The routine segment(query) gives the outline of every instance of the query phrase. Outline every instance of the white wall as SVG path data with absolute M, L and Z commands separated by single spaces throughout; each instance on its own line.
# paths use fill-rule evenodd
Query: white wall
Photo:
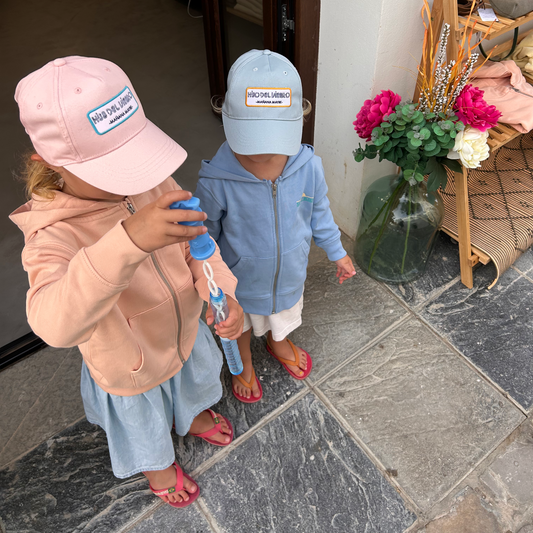
M 394 166 L 388 162 L 366 161 L 358 164 L 354 161 L 352 152 L 362 141 L 354 131 L 352 123 L 365 100 L 373 97 L 382 90 L 390 89 L 399 94 L 405 99 L 412 98 L 414 92 L 416 69 L 421 55 L 424 30 L 420 16 L 423 0 L 374 0 L 366 2 L 359 0 L 321 0 L 321 9 L 315 131 L 315 146 L 317 154 L 322 157 L 329 189 L 328 195 L 335 219 L 340 228 L 351 237 L 355 237 L 359 220 L 360 204 L 366 188 L 373 180 L 395 170 Z M 411 69 L 411 74 L 404 69 Z

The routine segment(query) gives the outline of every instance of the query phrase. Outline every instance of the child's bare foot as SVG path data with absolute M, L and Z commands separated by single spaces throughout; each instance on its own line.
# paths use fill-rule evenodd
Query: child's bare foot
M 235 392 L 239 395 L 244 397 L 248 399 L 251 397 L 255 398 L 259 398 L 260 393 L 257 382 L 254 378 L 252 388 L 247 387 L 239 380 L 237 376 L 232 376 L 232 385 Z M 241 378 L 248 383 L 250 383 L 252 379 L 253 371 L 253 366 L 251 362 L 243 362 L 243 371 L 240 375 Z
M 270 330 L 267 337 L 268 343 L 272 350 L 278 357 L 288 361 L 296 362 L 295 355 L 291 346 L 286 338 L 278 342 L 273 340 Z M 299 354 L 299 366 L 293 365 L 286 363 L 289 370 L 298 376 L 302 376 L 307 368 L 307 358 L 305 352 L 297 346 L 296 348 Z
M 156 491 L 162 491 L 170 488 L 176 486 L 176 469 L 173 464 L 164 470 L 142 472 L 148 479 L 153 490 Z M 179 503 L 183 501 L 188 501 L 191 495 L 195 493 L 198 489 L 197 485 L 184 476 L 183 481 L 184 490 L 177 492 L 173 492 L 166 495 L 160 496 L 166 503 Z
M 201 434 L 215 427 L 216 424 L 213 419 L 208 410 L 205 410 L 195 418 L 190 426 L 189 433 L 194 434 Z M 209 437 L 210 439 L 221 444 L 229 444 L 231 440 L 231 431 L 224 417 L 217 413 L 216 414 L 221 423 L 221 431 Z
M 251 327 L 241 335 L 237 340 L 238 345 L 243 365 L 243 372 L 238 376 L 232 376 L 232 385 L 235 396 L 241 401 L 248 403 L 254 403 L 262 398 L 262 390 L 256 378 L 252 363 L 252 358 L 250 345 L 252 331 Z

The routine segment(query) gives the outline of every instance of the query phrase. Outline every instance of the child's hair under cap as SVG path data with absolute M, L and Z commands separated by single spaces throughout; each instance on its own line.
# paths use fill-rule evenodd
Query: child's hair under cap
M 231 67 L 228 77 L 228 88 L 222 109 L 222 116 L 225 133 L 230 148 L 236 153 L 244 155 L 273 154 L 296 155 L 300 149 L 303 123 L 302 100 L 302 88 L 299 74 L 291 62 L 282 55 L 266 50 L 251 50 L 240 57 Z
M 72 56 L 54 60 L 22 79 L 17 86 L 15 95 L 20 111 L 20 118 L 38 154 L 50 165 L 64 167 L 82 180 L 102 190 L 116 194 L 131 195 L 144 192 L 158 185 L 180 166 L 187 157 L 185 150 L 147 119 L 138 97 L 125 73 L 115 64 L 103 59 Z

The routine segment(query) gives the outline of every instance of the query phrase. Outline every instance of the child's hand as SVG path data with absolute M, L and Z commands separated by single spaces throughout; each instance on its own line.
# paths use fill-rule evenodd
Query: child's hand
M 192 210 L 168 209 L 171 203 L 190 199 L 193 195 L 187 191 L 176 190 L 165 193 L 154 202 L 145 206 L 137 212 L 123 221 L 123 226 L 134 244 L 144 251 L 150 253 L 160 248 L 173 244 L 188 241 L 208 230 L 203 226 L 186 226 L 177 223 L 187 221 L 203 221 L 208 217 L 205 213 Z
M 337 271 L 336 275 L 339 279 L 339 283 L 341 284 L 347 279 L 355 275 L 356 273 L 352 261 L 347 254 L 345 257 L 335 262 L 337 266 Z
M 229 315 L 225 321 L 215 325 L 216 332 L 220 337 L 232 340 L 239 338 L 243 332 L 244 318 L 243 308 L 234 299 L 227 295 L 226 296 L 229 311 Z M 212 324 L 214 320 L 212 310 L 209 305 L 206 312 L 207 325 Z

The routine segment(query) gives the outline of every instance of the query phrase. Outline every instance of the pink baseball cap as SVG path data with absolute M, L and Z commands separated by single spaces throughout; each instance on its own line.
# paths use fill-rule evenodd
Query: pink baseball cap
M 116 64 L 103 59 L 71 56 L 56 59 L 22 79 L 17 85 L 15 97 L 20 109 L 20 119 L 38 154 L 48 163 L 54 166 L 62 166 L 84 181 L 100 189 L 114 194 L 133 195 L 152 189 L 171 175 L 187 157 L 185 150 L 145 117 L 140 101 L 128 77 Z

